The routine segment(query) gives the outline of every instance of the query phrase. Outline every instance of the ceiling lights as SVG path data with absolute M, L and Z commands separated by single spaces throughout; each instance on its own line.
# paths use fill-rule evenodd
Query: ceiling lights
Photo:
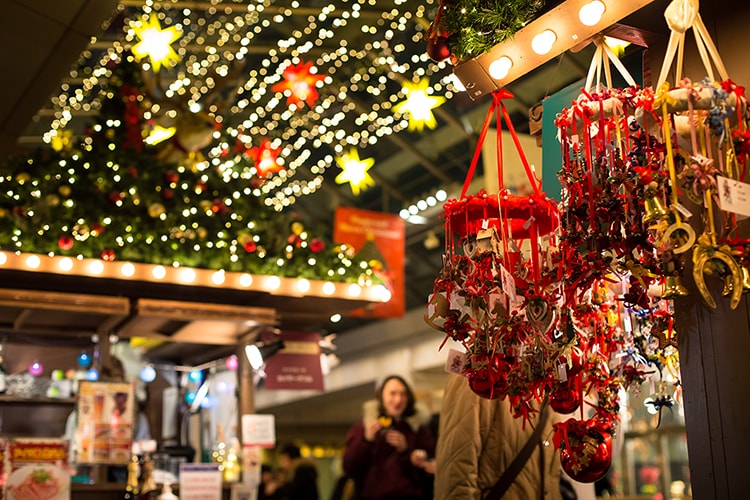
M 651 3 L 654 0 L 634 0 L 630 1 L 606 0 L 567 0 L 530 23 L 516 33 L 513 38 L 496 45 L 490 52 L 461 63 L 453 70 L 456 76 L 467 90 L 468 95 L 474 100 L 501 88 L 551 59 L 580 44 L 630 14 Z

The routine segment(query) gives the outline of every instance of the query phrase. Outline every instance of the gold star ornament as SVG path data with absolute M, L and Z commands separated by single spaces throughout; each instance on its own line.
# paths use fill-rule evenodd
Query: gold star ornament
M 342 184 L 349 182 L 353 193 L 356 197 L 363 190 L 374 185 L 374 181 L 368 171 L 374 164 L 374 159 L 370 158 L 364 160 L 360 160 L 357 150 L 353 147 L 349 153 L 335 159 L 342 171 L 335 179 L 336 184 Z
M 154 16 L 149 16 L 145 20 L 133 23 L 132 28 L 140 41 L 133 46 L 131 50 L 135 56 L 139 61 L 148 57 L 151 61 L 155 72 L 159 71 L 162 65 L 173 65 L 180 61 L 180 58 L 172 47 L 172 43 L 178 40 L 182 35 L 175 25 L 162 30 L 158 19 Z
M 409 118 L 409 125 L 408 130 L 413 130 L 422 131 L 426 125 L 430 129 L 436 128 L 437 123 L 432 111 L 444 103 L 447 99 L 437 96 L 428 95 L 429 82 L 427 78 L 423 78 L 417 83 L 405 81 L 402 89 L 407 99 L 393 106 L 394 112 L 401 114 L 408 114 Z

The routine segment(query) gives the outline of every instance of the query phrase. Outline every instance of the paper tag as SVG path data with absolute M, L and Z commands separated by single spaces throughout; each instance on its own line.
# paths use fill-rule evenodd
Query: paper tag
M 624 327 L 625 332 L 630 333 L 632 332 L 632 327 L 631 318 L 629 314 L 625 314 L 623 317 Z
M 568 378 L 567 373 L 567 367 L 565 363 L 559 363 L 557 366 L 557 378 L 559 382 L 567 382 Z
M 456 350 L 451 348 L 446 359 L 445 366 L 445 372 L 461 375 L 463 374 L 463 368 L 467 363 L 467 354 L 461 351 Z
M 679 203 L 675 206 L 680 213 L 685 219 L 689 219 L 693 214 L 683 205 Z
M 516 304 L 516 289 L 515 280 L 512 275 L 504 266 L 500 265 L 502 287 L 503 291 L 508 297 L 511 304 Z
M 535 221 L 535 218 L 532 216 L 524 223 L 523 228 L 524 230 L 528 230 L 531 224 L 531 223 Z
M 484 230 L 487 230 L 489 226 L 489 220 L 487 219 L 483 219 L 481 224 L 481 228 Z
M 747 216 L 750 216 L 750 184 L 744 183 L 727 178 L 723 176 L 717 176 L 717 180 L 719 197 L 719 205 L 722 210 L 731 212 Z

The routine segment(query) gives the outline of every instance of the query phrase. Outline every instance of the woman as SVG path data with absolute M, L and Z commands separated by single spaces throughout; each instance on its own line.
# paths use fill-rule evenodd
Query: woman
M 384 380 L 377 392 L 377 399 L 364 404 L 364 420 L 355 423 L 347 434 L 343 465 L 346 475 L 355 479 L 357 498 L 361 500 L 417 500 L 421 498 L 425 472 L 422 468 L 412 463 L 411 455 L 416 450 L 423 450 L 429 457 L 434 455 L 435 438 L 427 425 L 430 417 L 428 412 L 417 408 L 413 391 L 402 377 L 392 374 Z

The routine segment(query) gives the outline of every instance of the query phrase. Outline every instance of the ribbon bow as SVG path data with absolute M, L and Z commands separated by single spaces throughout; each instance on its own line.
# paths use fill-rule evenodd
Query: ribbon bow
M 659 109 L 666 105 L 671 105 L 673 106 L 677 104 L 677 99 L 670 95 L 669 92 L 671 88 L 669 83 L 665 81 L 660 85 L 655 94 L 652 105 L 652 109 L 658 110 Z

